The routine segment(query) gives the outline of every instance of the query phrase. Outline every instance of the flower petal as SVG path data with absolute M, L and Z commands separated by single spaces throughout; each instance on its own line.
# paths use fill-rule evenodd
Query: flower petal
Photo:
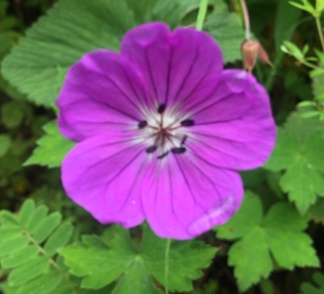
M 68 72 L 64 85 L 60 93 L 57 103 L 61 111 L 58 120 L 60 131 L 68 138 L 77 141 L 99 134 L 106 131 L 119 129 L 121 130 L 136 126 L 137 123 L 143 119 L 142 110 L 147 93 L 141 76 L 130 62 L 118 54 L 105 50 L 99 50 L 84 55 L 82 59 L 73 65 Z
M 128 139 L 130 137 L 107 132 L 86 140 L 76 145 L 70 152 L 64 160 L 62 166 L 62 177 L 63 185 L 68 196 L 75 202 L 87 210 L 101 223 L 109 223 L 114 222 L 122 224 L 125 227 L 132 227 L 141 223 L 144 219 L 140 196 L 142 183 L 141 174 L 145 171 L 146 158 L 146 154 L 142 145 L 136 145 Z
M 178 28 L 171 34 L 168 27 L 162 23 L 150 23 L 138 27 L 132 30 L 125 35 L 121 46 L 121 54 L 133 62 L 145 76 L 146 80 L 150 85 L 150 89 L 155 105 L 163 103 L 170 105 L 179 109 L 192 101 L 198 101 L 203 100 L 213 89 L 220 75 L 223 65 L 221 50 L 212 38 L 207 34 L 203 32 L 199 32 L 192 28 Z
M 192 138 L 185 143 L 192 151 L 208 160 L 216 166 L 237 170 L 242 170 L 255 168 L 265 163 L 275 145 L 276 129 L 275 124 L 271 114 L 271 108 L 269 102 L 269 98 L 263 87 L 257 83 L 254 77 L 250 74 L 244 71 L 238 70 L 226 70 L 223 75 L 218 85 L 218 89 L 210 98 L 210 102 L 197 106 L 197 110 L 193 110 L 192 117 L 196 123 L 191 130 Z
M 207 231 L 214 226 L 222 224 L 228 220 L 237 210 L 241 203 L 243 195 L 243 188 L 239 175 L 233 171 L 218 169 L 187 151 L 185 154 L 170 154 L 168 159 L 161 163 L 158 161 L 153 162 L 146 176 L 142 199 L 143 207 L 148 222 L 155 233 L 161 237 L 179 239 L 190 239 Z

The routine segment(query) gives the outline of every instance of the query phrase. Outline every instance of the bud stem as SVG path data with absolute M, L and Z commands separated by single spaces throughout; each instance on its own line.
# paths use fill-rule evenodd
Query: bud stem
M 245 24 L 245 38 L 246 40 L 250 40 L 250 24 L 249 15 L 247 7 L 245 0 L 240 0 L 243 13 L 244 20 Z

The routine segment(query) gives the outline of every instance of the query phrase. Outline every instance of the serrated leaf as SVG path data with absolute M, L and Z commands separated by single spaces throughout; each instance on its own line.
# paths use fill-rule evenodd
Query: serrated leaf
M 215 8 L 215 12 L 210 15 L 207 19 L 204 25 L 204 30 L 210 33 L 220 46 L 222 50 L 225 63 L 228 62 L 232 62 L 236 60 L 241 60 L 241 44 L 244 39 L 244 31 L 242 27 L 240 18 L 236 13 L 228 12 L 227 7 L 220 1 L 216 1 Z M 216 4 L 221 3 L 223 4 L 221 6 Z
M 63 137 L 60 133 L 58 129 L 56 121 L 52 121 L 44 126 L 45 135 L 41 139 L 37 141 L 38 147 L 34 151 L 31 157 L 28 158 L 24 165 L 28 165 L 37 164 L 50 167 L 56 167 L 60 166 L 65 156 L 68 152 L 75 144 L 75 143 Z
M 324 198 L 322 197 L 323 198 L 318 198 L 315 204 L 314 204 L 309 208 L 308 213 L 313 221 L 318 222 L 324 224 Z
M 229 264 L 234 266 L 234 274 L 238 281 L 239 288 L 244 291 L 252 285 L 269 276 L 270 273 L 274 268 L 272 257 L 276 263 L 283 268 L 292 270 L 295 266 L 319 266 L 319 261 L 315 251 L 311 245 L 312 241 L 310 237 L 301 231 L 307 227 L 307 218 L 301 216 L 287 203 L 278 203 L 272 206 L 263 218 L 251 225 L 251 222 L 245 222 L 251 218 L 251 211 L 258 215 L 262 212 L 261 202 L 257 195 L 247 191 L 243 204 L 240 209 L 229 222 L 222 226 L 216 228 L 222 238 L 229 240 L 238 239 L 231 247 L 229 251 Z M 246 228 L 242 224 L 247 223 Z
M 324 159 L 323 155 L 324 145 L 324 126 L 317 120 L 301 118 L 300 114 L 293 114 L 288 121 L 284 129 L 279 129 L 275 148 L 267 163 L 265 164 L 265 168 L 274 171 L 285 170 L 281 178 L 279 183 L 283 191 L 287 193 L 290 201 L 294 202 L 299 211 L 304 214 L 307 210 L 316 200 L 317 196 L 324 196 L 324 179 L 323 175 L 324 169 Z
M 15 86 L 24 93 L 28 94 L 29 99 L 38 104 L 49 106 L 53 106 L 58 93 L 66 71 L 69 66 L 81 57 L 85 53 L 100 48 L 108 48 L 114 50 L 118 49 L 120 39 L 124 32 L 131 28 L 134 24 L 133 16 L 126 6 L 125 1 L 113 0 L 109 1 L 103 0 L 92 1 L 78 0 L 61 0 L 48 12 L 48 16 L 42 17 L 27 33 L 27 37 L 21 39 L 18 46 L 14 48 L 11 54 L 4 59 L 3 64 L 3 75 Z
M 313 275 L 313 279 L 316 285 L 316 286 L 309 283 L 302 283 L 300 288 L 302 292 L 300 293 L 305 294 L 320 294 L 324 293 L 324 274 L 319 272 L 315 272 Z
M 67 247 L 63 248 L 59 251 L 63 256 L 66 263 L 71 269 L 71 273 L 79 277 L 83 277 L 82 288 L 98 289 L 112 282 L 124 274 L 127 279 L 141 279 L 143 288 L 138 283 L 138 293 L 145 293 L 143 289 L 151 291 L 146 293 L 156 293 L 156 289 L 152 286 L 151 275 L 160 283 L 164 285 L 164 265 L 165 261 L 164 256 L 166 240 L 156 237 L 146 225 L 143 230 L 142 242 L 139 246 L 130 239 L 128 231 L 116 226 L 108 235 L 106 234 L 105 242 L 94 236 L 90 236 L 83 238 L 83 242 Z M 216 250 L 208 245 L 195 241 L 191 241 L 181 242 L 173 241 L 170 252 L 169 275 L 169 279 L 168 283 L 170 291 L 187 291 L 192 289 L 191 280 L 199 278 L 202 274 L 201 269 L 209 265 L 214 255 Z M 117 284 L 115 291 L 122 293 L 119 289 L 123 289 L 127 288 L 126 282 L 121 280 L 121 285 Z

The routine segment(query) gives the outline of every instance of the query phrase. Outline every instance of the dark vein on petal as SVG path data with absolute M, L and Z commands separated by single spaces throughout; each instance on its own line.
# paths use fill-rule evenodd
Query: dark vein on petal
M 120 87 L 115 81 L 107 76 L 104 77 L 113 84 L 120 92 L 129 103 L 136 109 L 141 113 L 141 110 L 140 109 L 132 100 Z M 127 77 L 127 74 L 126 75 Z
M 166 96 L 164 102 L 165 106 L 166 105 L 168 104 L 169 96 L 170 86 L 171 76 L 171 72 L 173 60 L 173 54 L 174 52 L 172 46 L 170 50 L 170 55 L 168 65 L 166 85 Z
M 105 186 L 104 190 L 104 194 L 106 195 L 106 191 L 108 187 L 117 177 L 121 176 L 121 175 L 125 170 L 126 169 L 136 160 L 140 153 L 142 153 L 141 149 L 140 151 L 135 154 L 132 159 L 127 162 L 115 175 L 115 176 L 111 178 Z
M 139 102 L 143 102 L 142 99 L 139 94 L 136 87 L 135 87 L 133 82 L 131 78 L 130 78 L 128 73 L 126 73 L 127 80 L 132 89 L 135 94 L 136 97 Z M 147 98 L 147 96 L 145 92 L 144 93 L 143 92 L 144 96 L 145 97 L 143 97 L 146 103 L 148 103 Z
M 185 174 L 185 173 L 182 168 L 180 162 L 179 164 L 179 159 L 175 156 L 176 161 L 180 171 L 186 184 L 191 195 L 193 200 L 194 200 L 195 204 L 197 204 L 202 210 L 206 212 L 205 208 L 201 206 L 201 205 L 196 199 L 195 193 L 192 190 L 189 182 Z M 187 160 L 187 157 L 186 158 Z
M 211 64 L 206 71 L 202 76 L 194 87 L 187 96 L 183 99 L 182 100 L 180 106 L 177 110 L 181 109 L 186 101 L 191 97 L 194 92 L 195 92 L 202 82 L 206 77 L 209 73 L 209 72 L 213 65 L 213 63 L 211 63 Z
M 112 106 L 112 105 L 99 101 L 91 96 L 89 96 L 90 100 L 94 101 L 95 103 L 99 103 L 104 105 L 105 106 L 110 108 L 124 115 L 125 116 L 130 118 L 136 121 L 137 121 L 141 120 L 137 117 L 135 117 L 131 115 L 130 114 L 125 112 L 118 108 Z
M 131 194 L 139 179 L 139 176 L 137 175 L 140 175 L 142 171 L 145 164 L 145 159 L 144 159 L 136 176 L 130 188 L 129 193 L 128 193 L 126 198 L 125 199 L 125 200 L 118 211 L 114 212 L 116 213 L 120 212 L 124 207 L 128 201 L 130 196 L 130 194 Z M 135 156 L 138 157 L 139 153 Z M 135 157 L 134 160 L 136 159 Z M 105 189 L 106 191 L 106 188 Z M 139 196 L 140 198 L 140 195 Z
M 192 60 L 189 68 L 186 75 L 185 76 L 175 96 L 173 102 L 176 102 L 178 98 L 180 93 L 183 89 L 185 84 L 186 84 L 188 79 L 191 74 L 195 64 L 197 63 L 196 58 L 198 54 L 198 47 L 195 47 L 195 52 L 193 60 Z
M 145 60 L 148 70 L 152 86 L 153 86 L 154 94 L 155 92 L 155 98 L 157 102 L 158 100 L 158 96 L 157 89 L 154 79 L 151 67 L 148 56 L 147 47 L 144 51 Z
M 78 177 L 82 178 L 87 171 L 92 168 L 93 168 L 102 163 L 103 160 L 107 160 L 117 155 L 135 147 L 138 145 L 140 145 L 140 143 L 137 143 L 137 144 L 130 146 L 124 149 L 118 151 L 118 152 L 111 154 L 103 159 L 99 160 L 99 161 L 92 164 L 88 165 L 87 170 L 86 170 Z M 124 141 L 120 141 L 112 143 L 104 144 L 104 146 L 114 145 L 126 142 L 133 141 L 131 140 L 126 140 Z

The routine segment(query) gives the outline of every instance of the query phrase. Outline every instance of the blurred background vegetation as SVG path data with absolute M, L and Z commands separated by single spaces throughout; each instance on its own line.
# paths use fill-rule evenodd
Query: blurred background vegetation
M 25 199 L 32 197 L 38 203 L 44 203 L 52 210 L 60 211 L 66 218 L 87 220 L 78 224 L 76 232 L 101 230 L 90 217 L 66 198 L 61 187 L 60 178 L 60 172 L 58 168 L 50 169 L 38 166 L 21 167 L 36 146 L 36 142 L 43 134 L 42 126 L 56 117 L 53 110 L 34 105 L 12 87 L 0 75 L 0 109 L 1 113 L 0 128 L 0 208 L 17 211 Z M 284 40 L 289 39 L 301 47 L 307 43 L 311 48 L 320 47 L 315 24 L 312 17 L 305 12 L 289 7 L 287 0 L 247 0 L 250 15 L 252 31 L 268 53 L 270 60 L 274 63 L 273 67 L 258 63 L 253 72 L 260 82 L 264 84 L 269 91 L 275 117 L 279 125 L 283 123 L 299 102 L 312 99 L 313 95 L 308 69 L 280 51 L 280 46 Z M 18 42 L 28 28 L 54 4 L 56 0 L 0 0 L 0 62 Z M 223 248 L 221 253 L 215 260 L 202 279 L 196 282 L 196 288 L 206 289 L 196 293 L 215 293 L 216 286 L 208 280 L 217 278 L 219 282 L 217 293 L 237 293 L 237 289 L 232 269 L 227 266 L 226 249 L 230 246 L 225 242 L 212 239 L 212 243 Z M 301 281 L 311 281 L 312 269 L 303 268 L 292 271 L 275 271 L 271 277 L 272 282 L 264 281 L 250 289 L 247 293 L 280 293 L 297 294 Z M 322 223 L 311 223 L 308 232 L 312 238 L 320 260 L 324 262 L 324 229 Z M 267 176 L 265 172 L 259 170 L 243 174 L 245 186 L 251 188 L 260 187 L 260 182 L 265 181 Z M 239 11 L 238 1 L 228 1 L 229 7 L 232 11 Z M 241 61 L 225 65 L 232 67 L 242 67 Z

